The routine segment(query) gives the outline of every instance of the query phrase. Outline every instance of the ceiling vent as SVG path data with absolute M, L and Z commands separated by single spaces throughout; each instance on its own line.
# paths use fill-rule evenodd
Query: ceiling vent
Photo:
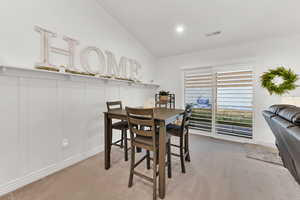
M 218 35 L 222 34 L 221 33 L 221 31 L 216 31 L 214 32 L 213 32 L 205 34 L 206 37 L 210 37 Z

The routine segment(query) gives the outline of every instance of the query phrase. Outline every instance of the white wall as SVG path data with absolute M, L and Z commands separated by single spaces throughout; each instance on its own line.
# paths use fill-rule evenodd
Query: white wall
M 103 150 L 103 116 L 102 112 L 106 110 L 105 101 L 121 99 L 125 105 L 133 106 L 142 105 L 149 98 L 154 96 L 155 89 L 117 84 L 110 82 L 98 81 L 85 78 L 69 78 L 62 75 L 55 75 L 42 72 L 34 72 L 9 69 L 5 72 L 0 72 L 0 92 L 1 96 L 0 111 L 0 195 L 22 186 Z M 155 62 L 155 58 L 121 26 L 100 7 L 95 0 L 28 0 L 24 1 L 14 0 L 3 0 L 0 4 L 1 9 L 0 16 L 0 65 L 4 65 L 28 68 L 32 68 L 39 59 L 40 47 L 40 35 L 33 30 L 35 24 L 58 33 L 59 37 L 54 43 L 64 48 L 67 47 L 61 38 L 62 34 L 80 40 L 80 45 L 77 50 L 76 65 L 79 65 L 78 51 L 89 45 L 98 47 L 102 50 L 109 50 L 114 53 L 118 59 L 122 56 L 135 59 L 142 65 L 143 80 L 148 82 L 153 79 Z M 62 139 L 68 139 L 70 145 L 66 148 L 62 147 Z M 64 60 L 59 57 L 53 57 L 54 65 Z
M 143 79 L 148 82 L 153 79 L 153 73 L 152 68 L 155 64 L 155 58 L 131 35 L 115 20 L 94 0 L 28 0 L 24 1 L 14 0 L 1 0 L 0 5 L 1 9 L 0 18 L 1 31 L 0 32 L 0 65 L 11 65 L 32 68 L 35 63 L 39 61 L 40 51 L 40 35 L 34 31 L 34 26 L 37 25 L 50 30 L 59 34 L 59 39 L 53 39 L 54 44 L 66 49 L 66 45 L 61 38 L 62 34 L 71 37 L 80 41 L 80 45 L 77 48 L 76 65 L 80 65 L 78 52 L 87 46 L 95 46 L 103 50 L 109 50 L 115 54 L 118 61 L 121 56 L 125 56 L 129 58 L 136 59 L 143 66 L 142 71 Z M 55 63 L 63 59 L 58 56 L 53 58 Z
M 290 37 L 280 38 L 276 38 L 265 40 L 246 43 L 234 46 L 231 46 L 184 55 L 169 57 L 160 59 L 158 64 L 160 72 L 158 79 L 162 89 L 169 90 L 176 93 L 177 106 L 183 105 L 182 77 L 180 68 L 185 67 L 194 67 L 211 66 L 236 63 L 246 63 L 254 67 L 255 75 L 255 93 L 254 100 L 255 114 L 254 141 L 262 144 L 274 143 L 274 138 L 270 130 L 264 120 L 261 114 L 262 110 L 273 104 L 280 103 L 281 98 L 277 96 L 270 96 L 265 90 L 260 87 L 259 79 L 260 75 L 268 69 L 280 66 L 290 67 L 300 75 L 300 58 L 299 54 L 300 50 L 300 36 L 295 35 Z M 300 96 L 300 88 L 290 93 L 290 95 Z

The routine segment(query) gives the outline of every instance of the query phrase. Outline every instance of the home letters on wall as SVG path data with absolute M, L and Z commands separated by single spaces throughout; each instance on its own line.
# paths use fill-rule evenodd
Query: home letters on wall
M 106 75 L 114 77 L 125 78 L 135 80 L 140 80 L 140 75 L 141 65 L 135 60 L 122 56 L 118 63 L 115 56 L 112 52 L 108 51 L 103 52 L 98 48 L 94 46 L 89 46 L 82 49 L 79 57 L 81 65 L 80 70 L 75 67 L 76 48 L 79 44 L 79 41 L 63 35 L 62 39 L 68 44 L 66 49 L 56 47 L 51 45 L 51 39 L 57 38 L 57 34 L 53 32 L 35 25 L 35 31 L 40 34 L 41 41 L 41 45 L 40 60 L 37 64 L 38 66 L 57 67 L 50 60 L 50 53 L 62 55 L 68 57 L 68 62 L 65 68 L 74 71 L 78 71 L 76 70 L 87 72 L 93 74 Z M 91 54 L 97 55 L 96 56 L 97 63 L 90 64 L 90 60 Z

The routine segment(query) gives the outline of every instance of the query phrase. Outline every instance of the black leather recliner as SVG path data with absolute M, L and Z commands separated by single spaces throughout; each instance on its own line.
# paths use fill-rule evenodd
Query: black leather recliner
M 270 127 L 276 139 L 276 145 L 278 149 L 284 165 L 290 172 L 298 183 L 300 185 L 300 108 L 292 105 L 274 105 L 263 111 L 263 115 Z

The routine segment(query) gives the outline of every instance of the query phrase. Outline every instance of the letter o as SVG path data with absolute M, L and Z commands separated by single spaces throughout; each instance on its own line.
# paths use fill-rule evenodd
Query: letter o
M 97 73 L 103 74 L 105 70 L 105 59 L 104 55 L 100 49 L 96 47 L 87 47 L 81 51 L 80 56 L 82 68 L 86 70 L 87 72 L 95 74 L 99 74 Z M 95 52 L 98 58 L 99 63 L 98 64 L 96 67 L 96 69 L 92 69 L 94 68 L 90 66 L 90 64 L 88 58 L 91 52 Z

